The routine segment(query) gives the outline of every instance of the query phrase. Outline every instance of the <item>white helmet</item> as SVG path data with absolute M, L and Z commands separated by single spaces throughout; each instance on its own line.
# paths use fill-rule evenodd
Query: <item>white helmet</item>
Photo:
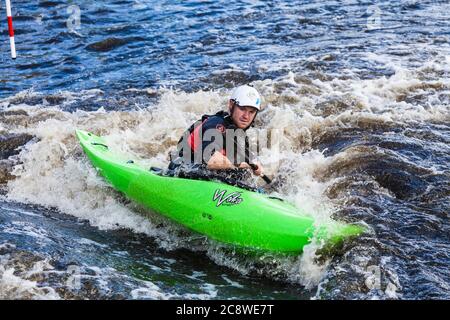
M 261 109 L 261 99 L 260 95 L 256 89 L 248 85 L 243 85 L 236 88 L 235 89 L 232 94 L 230 98 L 230 100 L 234 100 L 238 105 L 243 106 L 248 106 L 256 108 L 259 112 Z

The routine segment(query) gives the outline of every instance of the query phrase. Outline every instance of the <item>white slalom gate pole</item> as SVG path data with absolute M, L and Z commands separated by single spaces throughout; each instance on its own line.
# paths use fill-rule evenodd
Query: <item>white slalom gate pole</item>
M 12 23 L 12 19 L 11 6 L 10 0 L 6 0 L 6 4 L 7 16 L 9 33 L 10 41 L 11 52 L 11 56 L 14 60 L 16 57 L 16 53 L 14 37 L 14 31 Z

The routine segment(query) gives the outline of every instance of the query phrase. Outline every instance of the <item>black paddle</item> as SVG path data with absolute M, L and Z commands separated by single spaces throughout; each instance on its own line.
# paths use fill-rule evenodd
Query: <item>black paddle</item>
M 265 175 L 261 175 L 261 178 L 268 184 L 269 184 L 273 181 L 270 178 Z M 255 170 L 259 167 L 255 164 L 249 164 L 252 169 Z

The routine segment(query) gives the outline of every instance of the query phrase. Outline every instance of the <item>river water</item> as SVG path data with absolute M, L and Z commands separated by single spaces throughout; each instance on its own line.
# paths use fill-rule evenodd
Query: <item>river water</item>
M 16 0 L 12 1 L 18 59 L 10 60 L 6 23 L 1 23 L 0 64 L 0 299 L 412 299 L 450 299 L 450 107 L 450 1 L 418 1 L 193 1 L 114 0 L 32 1 Z M 262 93 L 264 110 L 257 117 L 256 128 L 279 132 L 279 144 L 264 149 L 260 157 L 274 183 L 271 191 L 302 208 L 318 220 L 331 218 L 367 226 L 367 233 L 325 253 L 317 242 L 311 243 L 300 257 L 250 257 L 237 254 L 139 207 L 111 189 L 94 171 L 74 137 L 76 127 L 100 134 L 123 151 L 145 160 L 149 165 L 164 166 L 183 131 L 203 114 L 223 109 L 233 86 L 250 82 Z

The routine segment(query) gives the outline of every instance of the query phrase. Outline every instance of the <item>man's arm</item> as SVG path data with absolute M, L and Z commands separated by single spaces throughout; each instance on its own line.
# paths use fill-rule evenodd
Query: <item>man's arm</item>
M 207 164 L 207 168 L 213 170 L 217 170 L 230 169 L 237 168 L 230 161 L 230 160 L 219 152 L 216 151 L 211 157 L 209 160 Z M 258 162 L 254 162 L 257 167 L 253 172 L 254 174 L 258 176 L 262 175 L 264 171 L 262 165 Z M 243 169 L 251 169 L 250 165 L 246 162 L 242 162 L 239 166 L 238 168 Z

